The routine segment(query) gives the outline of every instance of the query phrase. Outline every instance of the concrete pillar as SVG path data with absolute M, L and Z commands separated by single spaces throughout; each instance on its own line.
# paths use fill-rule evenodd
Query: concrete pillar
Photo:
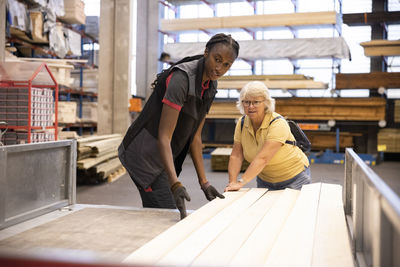
M 159 71 L 159 64 L 158 60 L 160 53 L 160 34 L 158 33 L 160 12 L 160 3 L 156 0 L 143 1 L 139 0 L 137 3 L 137 40 L 136 49 L 137 53 L 136 60 L 136 77 L 137 95 L 148 98 L 152 91 L 150 86 Z
M 6 0 L 0 0 L 0 42 L 0 62 L 3 62 L 5 59 L 5 42 L 6 20 Z
M 129 108 L 130 88 L 131 83 L 130 79 L 131 59 L 131 32 L 132 10 L 133 0 L 101 0 L 100 23 L 99 43 L 100 47 L 99 70 L 98 107 L 98 134 L 124 133 L 130 124 Z

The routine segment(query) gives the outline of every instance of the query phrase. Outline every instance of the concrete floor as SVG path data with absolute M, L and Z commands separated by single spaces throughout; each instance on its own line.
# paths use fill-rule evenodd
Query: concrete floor
M 82 185 L 77 187 L 77 203 L 82 204 L 101 204 L 134 207 L 142 207 L 141 199 L 138 191 L 128 175 L 126 174 L 112 183 L 105 183 L 97 185 Z M 191 201 L 186 204 L 188 210 L 196 210 L 208 202 L 205 197 L 199 186 L 196 173 L 190 156 L 185 161 L 180 179 L 186 188 L 191 197 Z M 313 182 L 319 182 L 339 184 L 343 185 L 344 175 L 344 165 L 328 164 L 312 164 L 311 167 L 312 178 Z M 400 161 L 383 162 L 371 168 L 400 196 Z M 227 172 L 212 172 L 209 159 L 205 159 L 205 168 L 208 179 L 212 185 L 222 192 L 226 185 L 228 180 Z M 256 187 L 255 179 L 245 187 Z

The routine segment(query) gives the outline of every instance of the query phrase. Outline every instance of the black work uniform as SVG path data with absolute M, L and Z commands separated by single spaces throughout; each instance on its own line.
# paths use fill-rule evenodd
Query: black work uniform
M 217 81 L 211 81 L 207 90 L 203 89 L 202 80 L 204 65 L 204 56 L 202 58 L 173 66 L 166 81 L 157 83 L 152 94 L 143 109 L 140 115 L 132 124 L 128 130 L 118 150 L 120 160 L 139 190 L 144 207 L 167 208 L 175 209 L 176 207 L 161 157 L 157 141 L 159 124 L 163 103 L 181 111 L 171 140 L 171 146 L 176 172 L 179 177 L 182 165 L 194 136 L 201 122 L 208 112 L 216 93 Z

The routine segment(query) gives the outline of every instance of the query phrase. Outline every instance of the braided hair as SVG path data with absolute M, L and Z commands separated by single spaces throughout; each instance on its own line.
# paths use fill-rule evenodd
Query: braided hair
M 209 52 L 216 44 L 221 43 L 222 43 L 228 46 L 231 46 L 235 52 L 237 58 L 239 54 L 239 49 L 240 47 L 237 41 L 233 39 L 231 35 L 227 35 L 223 33 L 218 33 L 211 37 L 211 38 L 206 44 L 206 48 L 207 48 Z M 165 81 L 171 69 L 175 66 L 182 63 L 191 61 L 199 59 L 203 57 L 202 53 L 201 55 L 198 55 L 186 57 L 173 64 L 168 68 L 157 74 L 156 78 L 151 85 L 152 90 L 153 89 L 158 85 L 165 87 Z
M 217 34 L 216 34 L 207 42 L 206 47 L 209 51 L 217 44 L 220 43 L 222 43 L 228 46 L 231 46 L 235 52 L 237 58 L 239 54 L 239 49 L 240 47 L 238 43 L 235 39 L 233 39 L 231 35 L 227 35 L 223 33 L 219 33 Z

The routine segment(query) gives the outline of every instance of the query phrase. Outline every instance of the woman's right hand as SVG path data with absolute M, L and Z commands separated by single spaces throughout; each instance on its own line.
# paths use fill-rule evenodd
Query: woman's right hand
M 231 191 L 236 191 L 240 190 L 243 186 L 243 183 L 239 182 L 230 182 L 226 187 L 224 190 L 224 192 Z

